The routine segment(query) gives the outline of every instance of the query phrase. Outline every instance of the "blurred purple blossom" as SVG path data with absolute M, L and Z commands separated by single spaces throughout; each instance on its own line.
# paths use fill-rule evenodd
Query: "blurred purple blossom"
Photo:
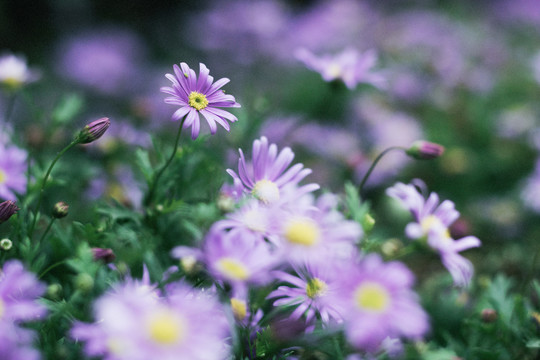
M 57 53 L 57 65 L 56 70 L 59 75 L 108 95 L 125 95 L 132 92 L 140 85 L 136 81 L 140 78 L 138 75 L 140 68 L 143 64 L 145 56 L 145 49 L 140 39 L 133 32 L 118 28 L 104 28 L 77 34 L 65 39 L 59 46 Z
M 13 145 L 9 145 L 4 143 L 0 143 L 0 199 L 11 200 L 16 200 L 16 193 L 23 194 L 26 190 L 27 178 L 25 174 L 27 167 L 27 152 Z
M 376 87 L 380 88 L 384 87 L 386 80 L 382 73 L 374 71 L 373 69 L 377 61 L 377 56 L 374 50 L 370 49 L 362 53 L 353 48 L 346 48 L 341 52 L 334 55 L 325 54 L 320 56 L 317 56 L 305 48 L 300 48 L 295 53 L 296 58 L 305 64 L 308 68 L 321 74 L 322 78 L 328 82 L 335 80 L 341 80 L 351 91 L 360 83 L 370 84 Z

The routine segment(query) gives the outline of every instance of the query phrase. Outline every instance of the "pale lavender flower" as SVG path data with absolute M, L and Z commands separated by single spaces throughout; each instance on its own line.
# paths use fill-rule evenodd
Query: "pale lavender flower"
M 356 254 L 356 246 L 363 234 L 360 225 L 354 221 L 346 220 L 342 214 L 336 210 L 337 200 L 334 194 L 325 194 L 316 199 L 308 194 L 296 200 L 294 204 L 290 204 L 285 211 L 275 214 L 275 231 L 279 236 L 276 243 L 279 250 L 287 260 L 294 264 L 301 264 L 308 260 L 315 261 L 331 257 L 336 257 L 342 259 L 349 259 Z
M 274 210 L 266 206 L 265 206 L 255 199 L 248 199 L 242 206 L 232 213 L 227 214 L 225 219 L 219 220 L 212 227 L 217 230 L 232 230 L 234 229 L 246 231 L 252 233 L 254 237 L 266 238 L 268 239 L 273 237 L 271 224 L 272 220 L 271 212 Z
M 335 259 L 329 258 L 324 262 L 320 261 L 318 262 L 308 261 L 300 265 L 293 266 L 294 275 L 283 271 L 275 271 L 271 274 L 280 282 L 287 283 L 287 285 L 281 285 L 267 296 L 268 299 L 278 299 L 273 302 L 273 306 L 286 306 L 297 305 L 295 309 L 290 316 L 292 320 L 297 320 L 304 316 L 307 323 L 315 319 L 315 315 L 319 315 L 324 325 L 341 323 L 345 314 L 339 312 L 340 309 L 335 307 L 332 301 L 331 294 L 341 290 L 335 286 L 336 278 L 340 276 L 343 269 L 342 262 Z
M 459 213 L 455 208 L 454 203 L 448 200 L 440 202 L 437 194 L 432 192 L 426 200 L 413 185 L 406 185 L 402 183 L 398 183 L 387 189 L 387 195 L 396 199 L 413 214 L 414 221 L 408 224 L 405 230 L 407 236 L 413 239 L 426 239 L 427 245 L 440 254 L 442 263 L 449 271 L 456 285 L 461 286 L 468 286 L 472 277 L 474 270 L 471 262 L 459 254 L 459 252 L 482 245 L 480 240 L 473 236 L 468 236 L 455 240 L 450 236 L 449 227 L 459 217 Z
M 222 359 L 226 356 L 223 344 L 228 332 L 228 324 L 216 300 L 202 295 L 199 291 L 182 284 L 167 287 L 171 291 L 166 298 L 161 298 L 144 286 L 126 283 L 119 286 L 115 292 L 108 292 L 95 302 L 94 307 L 96 322 L 92 324 L 76 323 L 71 332 L 71 336 L 76 340 L 85 342 L 84 352 L 89 356 L 101 356 L 108 360 L 143 360 L 153 358 L 159 358 L 164 360 L 201 359 Z
M 18 89 L 23 85 L 39 79 L 39 75 L 36 71 L 28 68 L 26 61 L 23 57 L 10 54 L 4 54 L 0 56 L 0 85 L 3 85 L 9 89 Z
M 205 263 L 211 275 L 218 280 L 226 282 L 239 289 L 245 288 L 248 285 L 262 285 L 271 281 L 270 270 L 274 269 L 280 260 L 273 255 L 265 242 L 260 238 L 246 231 L 239 230 L 225 231 L 212 228 L 207 235 L 203 249 Z
M 47 311 L 44 305 L 37 302 L 38 298 L 44 294 L 46 290 L 45 284 L 41 283 L 34 274 L 25 270 L 22 264 L 17 260 L 11 260 L 6 262 L 0 272 L 0 358 L 8 360 L 20 360 L 18 359 L 32 360 L 40 358 L 39 353 L 32 348 L 32 342 L 35 337 L 35 332 L 19 327 L 22 322 L 35 321 L 43 318 Z
M 384 263 L 378 255 L 372 254 L 363 258 L 359 264 L 353 264 L 336 279 L 336 286 L 341 290 L 329 294 L 331 301 L 344 315 L 345 332 L 349 343 L 358 348 L 370 352 L 378 350 L 387 337 L 419 340 L 429 329 L 428 317 L 419 304 L 417 296 L 412 290 L 414 279 L 413 274 L 403 263 L 395 262 Z
M 335 80 L 342 80 L 348 88 L 352 90 L 360 83 L 366 83 L 380 88 L 384 86 L 386 80 L 382 74 L 373 70 L 377 60 L 377 56 L 374 50 L 369 50 L 363 53 L 358 52 L 356 49 L 348 48 L 335 55 L 327 55 L 317 56 L 306 49 L 299 49 L 296 53 L 296 57 L 306 65 L 310 69 L 320 73 L 323 79 L 328 82 Z
M 25 173 L 27 169 L 27 152 L 14 146 L 0 143 L 0 199 L 12 200 L 16 200 L 16 193 L 24 193 L 26 190 L 27 179 Z
M 279 152 L 276 144 L 268 144 L 268 139 L 264 136 L 254 141 L 252 151 L 252 159 L 251 164 L 247 162 L 241 149 L 239 149 L 240 157 L 238 164 L 238 174 L 227 168 L 227 172 L 232 176 L 236 183 L 241 183 L 244 188 L 244 192 L 251 194 L 265 204 L 274 204 L 281 200 L 284 195 L 294 193 L 293 196 L 297 197 L 303 194 L 317 190 L 320 186 L 316 184 L 308 184 L 297 188 L 298 183 L 304 178 L 311 173 L 310 169 L 304 168 L 303 164 L 296 164 L 288 168 L 294 158 L 294 154 L 290 148 L 286 147 Z
M 2 271 L 0 273 L 0 323 L 6 321 L 16 323 L 38 320 L 46 314 L 46 308 L 36 301 L 39 297 L 43 295 L 46 289 L 45 285 L 37 280 L 35 275 L 25 270 L 22 263 L 17 260 L 10 260 L 4 264 Z
M 537 160 L 535 166 L 533 173 L 526 178 L 521 188 L 520 197 L 525 206 L 536 213 L 540 213 L 540 160 Z
M 215 134 L 217 130 L 216 123 L 222 126 L 225 130 L 229 131 L 230 127 L 227 121 L 234 122 L 238 120 L 235 116 L 226 111 L 219 109 L 221 107 L 240 107 L 233 96 L 226 94 L 221 88 L 231 80 L 226 78 L 222 78 L 215 82 L 213 77 L 209 75 L 209 70 L 204 64 L 200 63 L 199 79 L 196 74 L 187 64 L 182 62 L 180 66 L 174 65 L 174 75 L 170 74 L 165 75 L 172 83 L 172 87 L 162 87 L 161 91 L 172 96 L 165 99 L 166 103 L 180 107 L 172 116 L 173 121 L 185 118 L 183 127 L 192 129 L 191 135 L 192 139 L 196 139 L 200 131 L 200 114 L 205 118 L 210 128 L 211 134 Z

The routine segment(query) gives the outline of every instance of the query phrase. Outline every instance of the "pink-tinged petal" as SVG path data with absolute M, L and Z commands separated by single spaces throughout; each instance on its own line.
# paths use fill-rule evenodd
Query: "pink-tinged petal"
M 202 63 L 200 63 L 199 66 L 199 76 L 196 87 L 196 91 L 197 91 L 204 94 L 205 92 L 205 87 L 207 86 L 209 73 L 209 69 Z
M 280 271 L 276 271 L 272 273 L 273 276 L 281 281 L 289 283 L 298 287 L 304 289 L 307 285 L 305 281 L 297 277 L 287 273 Z
M 199 115 L 198 114 L 196 110 L 190 107 L 188 107 L 189 111 L 186 118 L 184 122 L 183 128 L 187 128 L 193 125 L 196 120 L 198 120 Z
M 182 118 L 192 111 L 192 109 L 188 106 L 184 106 L 175 111 L 176 112 L 172 115 L 172 119 L 174 120 L 178 120 Z M 186 125 L 185 123 L 184 125 Z
M 228 120 L 232 122 L 234 122 L 238 120 L 237 117 L 230 113 L 226 111 L 219 109 L 211 107 L 208 107 L 204 110 L 207 110 L 215 115 Z
M 205 109 L 200 111 L 200 112 L 206 119 L 210 126 L 210 122 L 217 123 L 221 125 L 226 131 L 227 131 L 231 130 L 229 124 L 225 121 L 223 121 L 220 117 L 215 115 L 209 111 Z
M 286 184 L 303 169 L 303 164 L 296 164 L 291 167 L 281 176 L 276 180 L 275 181 L 276 185 L 281 186 L 285 185 Z
M 198 116 L 197 116 L 196 120 L 194 120 L 192 127 L 191 137 L 194 141 L 198 136 L 200 131 L 200 120 Z
M 231 81 L 227 78 L 222 78 L 213 83 L 213 84 L 207 93 L 207 96 L 210 96 L 220 89 L 222 87 Z
M 206 111 L 203 110 L 199 112 L 204 116 L 204 117 L 209 125 L 211 134 L 213 135 L 215 134 L 217 130 L 217 126 L 215 121 L 213 115 Z
M 181 99 L 177 97 L 169 97 L 163 100 L 167 104 L 182 106 L 188 106 L 188 104 L 184 101 Z
M 272 167 L 268 172 L 268 177 L 272 179 L 276 178 L 290 165 L 294 158 L 294 154 L 291 149 L 287 147 L 282 150 L 278 156 Z
M 300 319 L 300 318 L 309 307 L 309 306 L 310 305 L 305 302 L 303 302 L 291 313 L 290 318 L 292 320 L 296 320 Z
M 454 241 L 452 248 L 454 251 L 459 252 L 472 248 L 481 246 L 481 242 L 477 237 L 473 236 L 467 236 L 465 237 Z
M 240 156 L 238 168 L 239 170 L 240 179 L 241 179 L 243 183 L 251 189 L 255 186 L 251 179 L 246 170 L 246 164 L 245 160 L 244 155 L 241 149 L 239 149 Z

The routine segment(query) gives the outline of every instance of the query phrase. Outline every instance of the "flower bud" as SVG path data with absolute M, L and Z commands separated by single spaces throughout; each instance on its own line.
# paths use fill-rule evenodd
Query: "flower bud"
M 98 139 L 106 132 L 110 125 L 110 121 L 108 117 L 103 117 L 88 124 L 81 130 L 77 136 L 76 140 L 81 144 L 85 144 L 90 143 Z
M 78 274 L 75 280 L 75 284 L 76 288 L 84 293 L 88 293 L 93 290 L 94 285 L 94 281 L 93 277 L 89 274 L 87 273 L 81 273 L 79 274 Z
M 487 323 L 491 323 L 496 321 L 498 317 L 498 314 L 496 310 L 489 308 L 485 308 L 487 309 L 483 309 L 481 313 L 481 318 L 483 322 Z
M 12 215 L 16 213 L 19 209 L 14 201 L 9 200 L 1 203 L 0 204 L 0 224 L 8 220 Z
M 444 152 L 444 146 L 434 143 L 422 140 L 418 140 L 413 143 L 405 152 L 409 156 L 419 160 L 427 160 L 434 159 L 441 156 Z
M 55 218 L 59 219 L 67 216 L 68 214 L 69 205 L 64 202 L 59 202 L 55 204 L 53 208 L 52 215 Z
M 12 241 L 9 239 L 5 238 L 1 240 L 0 241 L 0 248 L 3 250 L 7 251 L 11 249 L 12 247 Z
M 91 250 L 93 254 L 93 257 L 95 261 L 100 261 L 100 260 L 106 263 L 110 263 L 114 261 L 116 257 L 112 249 L 108 248 L 92 248 Z

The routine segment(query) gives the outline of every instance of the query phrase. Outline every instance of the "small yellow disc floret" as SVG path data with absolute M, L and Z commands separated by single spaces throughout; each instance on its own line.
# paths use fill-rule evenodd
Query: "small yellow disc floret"
M 206 108 L 209 103 L 205 95 L 201 93 L 194 91 L 192 91 L 189 96 L 188 101 L 189 105 L 199 111 L 205 108 Z

